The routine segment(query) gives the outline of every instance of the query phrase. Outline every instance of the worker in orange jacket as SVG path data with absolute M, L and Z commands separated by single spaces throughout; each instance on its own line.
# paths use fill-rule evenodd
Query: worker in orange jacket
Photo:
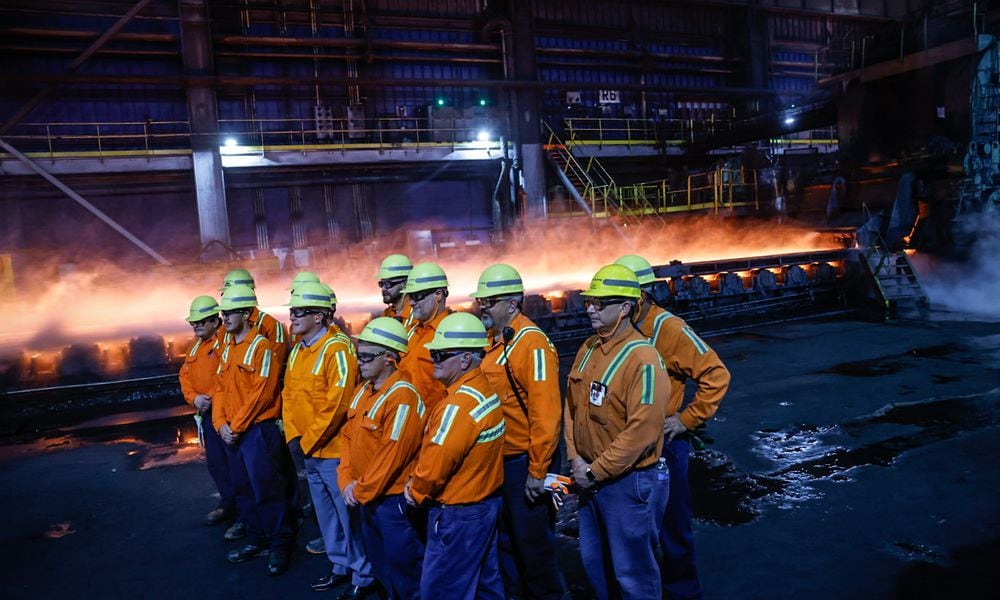
M 669 473 L 661 458 L 664 420 L 677 409 L 668 405 L 670 381 L 662 361 L 654 346 L 631 325 L 630 318 L 640 296 L 638 280 L 629 268 L 610 264 L 598 270 L 584 296 L 591 324 L 598 333 L 584 342 L 577 355 L 568 378 L 564 430 L 567 452 L 574 482 L 582 489 L 579 500 L 580 549 L 585 571 L 596 598 L 661 599 L 660 571 L 657 559 L 659 531 L 669 493 Z
M 412 314 L 412 307 L 404 290 L 409 274 L 412 270 L 413 266 L 409 258 L 401 254 L 392 254 L 382 260 L 377 277 L 383 301 L 387 306 L 381 316 L 397 319 L 406 327 L 407 331 L 411 330 L 415 324 Z
M 281 404 L 278 388 L 282 365 L 276 359 L 272 344 L 250 324 L 250 317 L 257 301 L 253 288 L 236 284 L 225 289 L 220 304 L 224 325 L 232 341 L 222 350 L 213 402 L 213 423 L 226 445 L 240 516 L 248 525 L 248 544 L 226 555 L 230 563 L 239 563 L 269 553 L 268 572 L 272 577 L 286 572 L 295 536 L 296 524 L 293 509 L 293 476 L 290 458 L 277 422 L 281 415 Z
M 640 331 L 651 340 L 663 359 L 671 380 L 671 406 L 682 406 L 686 381 L 696 382 L 697 391 L 691 401 L 678 413 L 667 418 L 664 424 L 665 439 L 662 454 L 671 473 L 671 488 L 660 536 L 663 555 L 662 572 L 665 598 L 674 599 L 702 598 L 703 593 L 697 573 L 692 524 L 693 513 L 688 478 L 688 466 L 691 449 L 691 434 L 714 415 L 729 386 L 730 374 L 715 351 L 695 333 L 684 320 L 656 305 L 651 293 L 655 277 L 651 264 L 642 256 L 625 255 L 615 262 L 629 268 L 636 274 L 642 293 L 633 322 Z
M 349 338 L 330 322 L 335 308 L 334 297 L 321 282 L 306 282 L 294 287 L 289 305 L 292 331 L 300 340 L 290 352 L 282 395 L 285 436 L 290 446 L 295 447 L 304 455 L 305 470 L 326 553 L 331 565 L 330 570 L 310 585 L 314 591 L 326 591 L 350 580 L 351 586 L 339 598 L 362 598 L 374 593 L 371 567 L 363 546 L 359 511 L 346 505 L 338 484 L 337 472 L 343 451 L 340 434 L 347 419 L 348 407 L 357 383 L 357 361 L 354 348 Z
M 338 472 L 338 478 L 346 504 L 361 508 L 365 546 L 375 576 L 393 599 L 418 598 L 424 548 L 425 512 L 407 505 L 402 493 L 420 447 L 425 419 L 425 408 L 416 389 L 395 366 L 407 349 L 407 332 L 404 325 L 391 317 L 379 317 L 368 323 L 358 338 L 358 362 L 363 381 L 350 404 L 348 420 L 342 432 L 344 451 Z
M 205 517 L 205 525 L 215 525 L 229 520 L 236 515 L 235 493 L 230 475 L 225 446 L 212 424 L 212 396 L 214 392 L 221 351 L 221 343 L 225 330 L 221 326 L 218 303 L 210 296 L 198 296 L 191 303 L 187 320 L 191 325 L 196 337 L 195 342 L 188 352 L 179 373 L 180 386 L 184 399 L 196 409 L 195 419 L 197 423 L 199 436 L 205 449 L 206 465 L 220 495 L 218 506 Z
M 500 394 L 505 423 L 503 500 L 498 539 L 499 561 L 507 595 L 523 598 L 561 598 L 564 592 L 556 559 L 554 531 L 544 484 L 558 441 L 561 413 L 557 354 L 546 334 L 521 312 L 525 289 L 520 275 L 511 265 L 495 264 L 485 269 L 472 296 L 477 302 L 482 322 L 492 337 L 481 367 L 491 385 Z
M 434 365 L 434 375 L 447 386 L 446 396 L 430 410 L 424 437 L 411 480 L 403 490 L 410 505 L 428 504 L 427 542 L 420 585 L 420 596 L 425 599 L 464 599 L 505 598 L 497 557 L 497 520 L 500 509 L 503 474 L 503 441 L 505 426 L 500 400 L 479 367 L 488 342 L 485 328 L 475 316 L 465 313 L 454 313 L 441 322 L 429 347 Z
M 441 321 L 453 312 L 445 306 L 448 295 L 448 281 L 445 273 L 439 265 L 431 262 L 425 262 L 414 266 L 410 273 L 404 290 L 411 306 L 414 325 L 410 331 L 408 345 L 409 351 L 401 360 L 400 367 L 420 393 L 421 397 L 429 410 L 445 395 L 445 386 L 433 376 L 434 368 L 427 345 L 434 339 L 435 332 Z
M 258 307 L 254 306 L 249 318 L 250 327 L 254 328 L 270 342 L 277 362 L 284 366 L 288 351 L 288 341 L 284 325 L 272 316 L 262 311 Z M 230 285 L 246 285 L 255 290 L 254 279 L 247 269 L 237 268 L 229 272 L 224 279 L 223 286 L 219 292 L 224 292 Z M 230 340 L 228 336 L 223 341 L 228 344 Z

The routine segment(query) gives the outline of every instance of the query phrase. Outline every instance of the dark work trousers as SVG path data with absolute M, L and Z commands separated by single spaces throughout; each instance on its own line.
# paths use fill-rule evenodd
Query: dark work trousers
M 297 526 L 292 502 L 294 494 L 290 479 L 293 475 L 290 471 L 291 462 L 284 440 L 274 421 L 264 421 L 250 426 L 239 438 L 236 444 L 228 447 L 232 478 L 236 491 L 238 507 L 248 526 L 248 543 L 257 544 L 267 543 L 272 549 L 285 548 L 289 550 L 294 543 Z
M 669 494 L 669 476 L 667 470 L 659 471 L 655 467 L 631 472 L 612 480 L 598 483 L 596 487 L 579 494 L 579 536 L 581 556 L 585 572 L 595 597 L 600 599 L 617 598 L 624 600 L 655 600 L 662 597 L 658 558 L 659 544 L 658 535 Z
M 228 454 L 225 444 L 212 424 L 212 413 L 210 409 L 202 413 L 202 427 L 207 468 L 220 495 L 220 499 L 217 508 L 230 512 L 235 512 L 236 508 L 235 491 L 228 463 Z
M 408 506 L 402 494 L 383 497 L 372 501 L 362 507 L 362 526 L 366 551 L 375 577 L 389 593 L 392 600 L 415 600 L 420 598 L 420 580 L 425 547 L 424 534 L 426 522 L 426 510 Z
M 311 499 L 304 461 L 304 456 L 299 443 L 289 444 L 289 452 L 293 465 L 294 485 L 297 497 L 296 508 L 301 511 L 302 516 L 308 516 L 305 508 L 307 504 L 311 504 Z M 300 442 L 301 437 L 298 438 Z
M 528 458 L 526 454 L 505 457 L 504 462 L 503 502 L 498 530 L 498 547 L 500 566 L 506 592 L 509 597 L 532 599 L 557 599 L 563 596 L 562 578 L 556 561 L 553 522 L 550 512 L 550 498 L 547 493 L 531 504 L 525 496 L 525 485 L 528 474 Z
M 479 502 L 463 505 L 437 505 L 428 509 L 427 542 L 420 586 L 422 600 L 503 600 L 505 596 L 497 558 L 497 522 L 502 501 L 500 496 L 496 495 Z
M 697 573 L 692 524 L 693 513 L 688 478 L 688 466 L 691 448 L 690 438 L 686 435 L 675 436 L 673 441 L 664 443 L 662 455 L 666 460 L 671 475 L 671 489 L 660 534 L 660 540 L 663 557 L 661 568 L 664 597 L 670 600 L 680 600 L 699 599 L 704 596 Z

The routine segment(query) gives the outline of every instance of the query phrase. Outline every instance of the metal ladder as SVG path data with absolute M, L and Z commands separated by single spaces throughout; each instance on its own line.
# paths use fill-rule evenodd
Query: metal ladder
M 929 303 L 927 296 L 919 282 L 913 266 L 906 253 L 902 251 L 893 252 L 888 249 L 881 236 L 877 236 L 862 252 L 864 259 L 862 263 L 873 284 L 879 302 L 883 308 L 887 317 L 901 316 L 903 312 L 914 309 L 921 315 L 927 310 Z

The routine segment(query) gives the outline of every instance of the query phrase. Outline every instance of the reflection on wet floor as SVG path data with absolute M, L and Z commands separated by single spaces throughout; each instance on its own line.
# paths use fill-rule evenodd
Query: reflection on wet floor
M 889 467 L 902 453 L 967 432 L 1000 424 L 1000 387 L 985 394 L 890 405 L 867 416 L 849 420 L 837 426 L 802 426 L 780 430 L 763 431 L 755 433 L 753 451 L 774 463 L 777 469 L 765 474 L 739 472 L 725 454 L 712 450 L 698 451 L 691 457 L 690 478 L 696 517 L 716 524 L 735 525 L 750 522 L 768 505 L 784 509 L 822 495 L 809 484 L 820 480 L 843 482 L 851 481 L 850 469 L 866 466 Z
M 923 358 L 943 360 L 949 360 L 950 355 L 960 349 L 956 344 L 946 344 L 913 349 L 898 355 L 841 363 L 821 372 L 853 377 L 878 377 L 895 374 L 907 368 L 917 366 L 907 358 Z M 965 364 L 975 364 L 974 360 L 966 358 L 960 361 Z

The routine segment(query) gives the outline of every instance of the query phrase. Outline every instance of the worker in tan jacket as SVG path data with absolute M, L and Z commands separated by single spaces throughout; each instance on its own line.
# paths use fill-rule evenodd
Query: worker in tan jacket
M 580 550 L 586 574 L 596 598 L 653 599 L 661 598 L 660 570 L 657 559 L 659 531 L 669 493 L 669 473 L 660 457 L 663 440 L 663 422 L 677 407 L 668 407 L 670 380 L 656 348 L 632 326 L 630 319 L 640 296 L 638 280 L 629 268 L 610 264 L 598 270 L 584 296 L 590 322 L 598 333 L 587 340 L 579 350 L 568 378 L 563 430 L 574 482 L 582 489 L 579 504 Z
M 619 258 L 615 263 L 629 267 L 636 275 L 643 293 L 632 322 L 655 346 L 663 359 L 671 380 L 670 406 L 682 407 L 686 381 L 691 380 L 697 385 L 697 391 L 691 401 L 675 415 L 668 417 L 664 424 L 665 439 L 662 454 L 671 475 L 671 488 L 660 536 L 663 561 L 661 567 L 665 598 L 686 599 L 701 598 L 703 593 L 697 573 L 692 524 L 693 513 L 688 478 L 688 466 L 693 432 L 714 415 L 729 386 L 730 374 L 715 351 L 682 319 L 656 305 L 651 294 L 655 277 L 651 264 L 639 255 L 627 255 Z

